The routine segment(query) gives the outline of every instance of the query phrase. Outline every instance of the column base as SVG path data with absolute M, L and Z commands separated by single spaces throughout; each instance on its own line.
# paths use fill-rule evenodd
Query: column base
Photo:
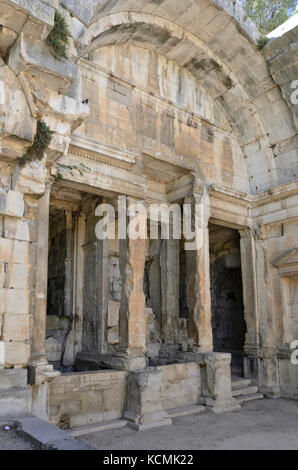
M 151 413 L 150 415 L 140 416 L 142 415 L 137 415 L 127 412 L 124 413 L 124 418 L 128 420 L 128 426 L 134 430 L 141 431 L 154 428 L 168 425 L 172 425 L 172 419 L 164 412 Z
M 260 389 L 260 393 L 262 393 L 266 399 L 267 398 L 274 399 L 279 398 L 282 396 L 281 391 L 279 387 L 271 387 L 261 386 Z
M 213 412 L 217 414 L 229 411 L 233 411 L 238 410 L 242 407 L 238 404 L 236 400 L 232 398 L 226 401 L 224 400 L 218 400 L 210 398 L 206 398 L 205 405 L 206 403 L 206 407 L 210 408 Z
M 248 356 L 248 355 L 243 358 L 243 364 L 244 378 L 246 379 L 250 379 L 254 385 L 259 383 L 259 358 L 256 356 Z

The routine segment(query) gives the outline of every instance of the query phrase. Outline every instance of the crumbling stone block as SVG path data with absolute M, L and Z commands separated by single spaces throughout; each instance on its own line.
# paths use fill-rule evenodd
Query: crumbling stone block
M 161 401 L 161 384 L 162 376 L 161 371 L 156 368 L 150 367 L 146 369 L 130 372 L 128 379 L 126 405 L 124 416 L 129 422 L 128 425 L 137 430 L 142 430 L 172 424 L 172 420 L 162 408 Z
M 23 217 L 24 211 L 24 203 L 23 194 L 15 191 L 10 190 L 6 192 L 2 190 L 0 193 L 0 215 L 16 217 L 20 218 Z

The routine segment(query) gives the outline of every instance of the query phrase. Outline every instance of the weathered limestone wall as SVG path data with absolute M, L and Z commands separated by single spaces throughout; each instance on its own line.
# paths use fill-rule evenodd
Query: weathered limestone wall
M 92 372 L 69 374 L 64 374 L 53 381 L 50 387 L 50 400 L 49 417 L 51 423 L 58 426 L 70 427 L 81 426 L 116 419 L 122 417 L 125 402 L 126 390 L 126 377 L 127 373 L 123 371 L 99 371 Z
M 199 173 L 206 183 L 217 182 L 244 192 L 249 190 L 247 173 L 243 156 L 237 141 L 233 136 L 224 115 L 202 87 L 198 85 L 188 72 L 180 68 L 174 63 L 155 53 L 133 47 L 122 47 L 118 47 L 101 49 L 92 56 L 93 67 L 86 61 L 80 61 L 83 95 L 89 98 L 91 115 L 77 131 L 76 135 L 98 140 L 106 145 L 116 146 L 122 151 L 129 151 L 138 155 L 139 165 L 143 161 L 143 173 L 157 181 L 167 180 L 168 176 L 163 174 L 162 166 L 156 161 L 153 166 L 146 167 L 146 158 L 160 154 L 164 160 Z M 108 75 L 103 69 L 112 71 Z
M 24 197 L 19 191 L 6 191 L 2 189 L 0 196 L 1 227 L 0 250 L 1 290 L 0 313 L 0 339 L 4 353 L 2 367 L 25 367 L 30 359 L 30 348 L 32 313 L 33 290 L 35 279 L 35 251 L 37 234 L 36 215 L 36 202 L 29 197 Z
M 201 393 L 201 384 L 200 365 L 197 363 L 192 363 L 191 362 L 184 364 L 175 364 L 157 367 L 162 372 L 161 391 L 161 402 L 164 409 L 167 409 L 185 406 L 189 405 L 198 404 Z
M 298 128 L 298 107 L 295 103 L 297 94 L 293 94 L 297 88 L 298 65 L 297 61 L 298 41 L 298 25 L 289 31 L 279 38 L 272 40 L 264 49 L 264 54 L 268 62 L 268 67 L 273 79 L 280 88 L 283 97 L 289 108 L 296 126 L 296 132 Z M 297 134 L 281 143 L 274 146 L 274 155 L 276 160 L 276 164 L 279 184 L 285 183 L 292 179 L 297 178 L 298 166 L 297 158 L 298 138 L 297 133 Z M 292 85 L 294 82 L 294 88 Z
M 167 57 L 192 74 L 214 100 L 226 113 L 226 118 L 231 126 L 243 153 L 249 178 L 251 192 L 256 193 L 267 190 L 271 187 L 280 184 L 282 175 L 276 167 L 274 146 L 280 147 L 280 159 L 288 154 L 287 143 L 298 133 L 293 117 L 284 100 L 278 84 L 270 74 L 263 52 L 257 51 L 254 42 L 259 35 L 255 27 L 237 2 L 208 0 L 181 4 L 180 0 L 172 0 L 170 8 L 168 0 L 162 0 L 157 3 L 143 0 L 132 6 L 130 0 L 120 0 L 111 5 L 106 1 L 97 8 L 94 20 L 79 39 L 82 49 L 81 56 L 101 48 L 132 44 Z M 294 174 L 287 174 L 287 182 L 295 179 Z

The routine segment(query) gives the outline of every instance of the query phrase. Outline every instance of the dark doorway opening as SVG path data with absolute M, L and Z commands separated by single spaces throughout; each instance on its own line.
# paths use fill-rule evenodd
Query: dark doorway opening
M 214 351 L 231 353 L 232 357 L 232 364 L 231 362 L 232 373 L 236 375 L 243 375 L 243 361 L 246 326 L 244 315 L 242 274 L 241 267 L 240 242 L 240 236 L 237 230 L 226 227 L 210 224 L 209 229 L 210 253 L 210 272 L 212 319 L 213 341 Z

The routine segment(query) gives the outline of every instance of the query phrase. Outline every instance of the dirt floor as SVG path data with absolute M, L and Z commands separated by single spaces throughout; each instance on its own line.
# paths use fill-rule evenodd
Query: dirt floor
M 102 450 L 217 450 L 234 450 L 239 449 L 246 450 L 285 450 L 298 449 L 298 401 L 279 399 L 271 400 L 265 399 L 244 404 L 241 410 L 217 415 L 209 410 L 199 414 L 176 418 L 172 425 L 140 432 L 135 431 L 127 427 L 99 432 L 82 436 L 80 439 Z

